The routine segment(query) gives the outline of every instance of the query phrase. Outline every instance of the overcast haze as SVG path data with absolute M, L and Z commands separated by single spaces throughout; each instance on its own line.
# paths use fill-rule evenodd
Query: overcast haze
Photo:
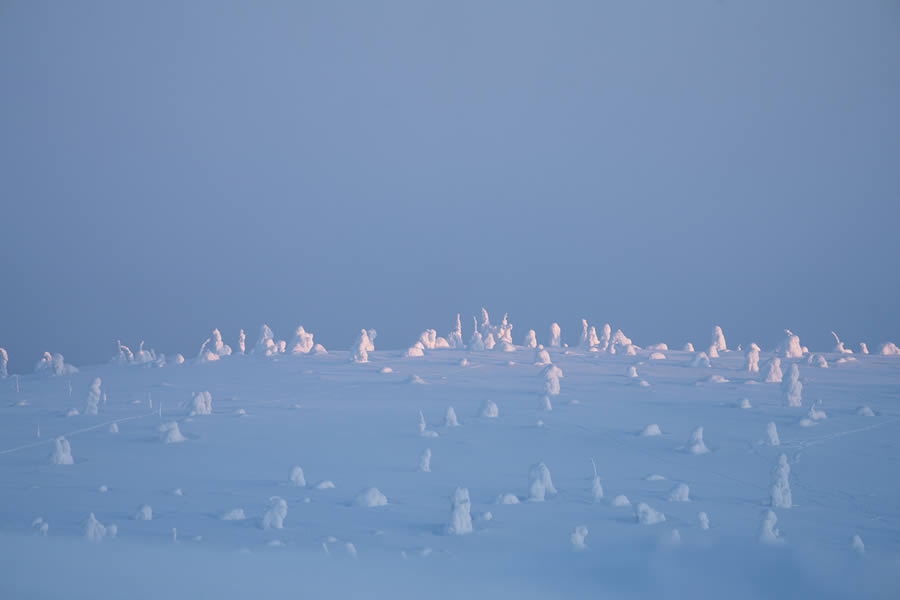
M 252 342 L 263 321 L 286 338 L 300 322 L 330 349 L 346 349 L 361 326 L 377 328 L 379 348 L 406 348 L 426 326 L 445 334 L 461 311 L 466 338 L 475 312 L 484 304 L 498 320 L 508 310 L 516 343 L 533 327 L 543 342 L 551 320 L 561 322 L 564 340 L 576 342 L 580 317 L 622 328 L 637 344 L 707 342 L 712 325 L 721 324 L 731 345 L 753 340 L 770 349 L 789 326 L 812 348 L 830 349 L 832 328 L 850 343 L 900 341 L 898 226 L 900 222 L 900 7 L 897 1 L 479 2 L 48 2 L 0 1 L 0 270 L 0 345 L 10 350 L 11 371 L 28 372 L 44 350 L 63 353 L 75 365 L 104 361 L 115 353 L 115 340 L 193 356 L 213 326 L 233 344 L 240 327 Z

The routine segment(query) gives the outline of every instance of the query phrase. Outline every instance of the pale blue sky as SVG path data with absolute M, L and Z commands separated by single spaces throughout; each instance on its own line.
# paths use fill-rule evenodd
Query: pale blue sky
M 52 2 L 0 1 L 0 345 L 10 349 L 13 370 L 28 371 L 44 350 L 61 352 L 78 365 L 108 359 L 116 340 L 193 355 L 211 327 L 219 327 L 231 343 L 242 326 L 252 340 L 265 320 L 284 338 L 301 322 L 328 347 L 345 349 L 361 326 L 379 329 L 378 347 L 406 347 L 425 328 L 450 329 L 458 311 L 471 316 L 484 304 L 499 318 L 509 310 L 516 343 L 529 327 L 543 339 L 553 319 L 574 342 L 580 317 L 622 328 L 638 343 L 707 342 L 712 324 L 722 324 L 729 342 L 773 345 L 788 326 L 812 347 L 828 348 L 833 327 L 850 343 L 900 340 L 898 227 L 900 219 L 900 2 L 889 0 L 838 1 L 404 2 Z

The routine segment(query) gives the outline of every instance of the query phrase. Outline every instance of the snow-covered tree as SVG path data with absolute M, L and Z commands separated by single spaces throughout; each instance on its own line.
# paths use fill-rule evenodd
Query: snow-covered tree
M 759 373 L 759 361 L 760 349 L 758 345 L 754 343 L 751 343 L 750 347 L 746 354 L 746 361 L 745 368 L 747 372 L 754 373 Z
M 0 378 L 4 378 L 8 377 L 8 353 L 4 348 L 0 348 Z
M 802 384 L 799 380 L 799 368 L 795 362 L 791 367 L 788 378 L 782 382 L 782 389 L 785 399 L 787 405 L 791 407 L 798 407 L 802 406 Z
M 450 523 L 447 530 L 450 535 L 462 535 L 472 533 L 473 529 L 470 511 L 471 504 L 468 489 L 466 488 L 457 488 L 451 500 L 451 516 Z
M 555 322 L 550 325 L 550 340 L 549 347 L 561 347 L 561 329 L 558 323 Z
M 370 341 L 367 330 L 361 329 L 358 337 L 350 349 L 351 355 L 351 362 L 360 363 L 368 363 L 368 353 L 370 349 L 374 350 L 374 346 Z
M 102 381 L 100 377 L 95 377 L 90 386 L 86 400 L 86 404 L 84 414 L 89 415 L 98 415 L 99 405 L 102 398 L 102 394 L 101 387 Z
M 291 354 L 308 354 L 314 349 L 314 334 L 307 332 L 301 324 L 296 330 L 293 338 L 288 346 L 288 348 Z
M 790 466 L 787 458 L 784 453 L 779 456 L 778 462 L 772 473 L 772 482 L 770 496 L 771 506 L 775 508 L 792 508 L 792 496 L 789 482 L 790 470 Z
M 782 358 L 801 358 L 803 354 L 803 350 L 800 344 L 799 336 L 796 335 L 788 329 L 785 329 L 786 338 L 781 342 L 776 351 Z

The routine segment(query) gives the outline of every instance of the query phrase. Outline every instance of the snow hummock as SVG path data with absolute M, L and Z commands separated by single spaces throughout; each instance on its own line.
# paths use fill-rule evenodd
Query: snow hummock
M 660 352 L 654 352 L 649 355 L 649 360 L 665 360 L 666 357 L 664 353 Z
M 570 537 L 570 539 L 574 549 L 580 551 L 585 550 L 588 548 L 585 543 L 585 539 L 588 534 L 588 528 L 584 525 L 577 525 Z
M 115 538 L 117 531 L 116 525 L 105 526 L 96 519 L 94 513 L 90 513 L 85 528 L 85 536 L 88 541 L 95 542 L 99 542 L 106 538 Z
M 89 388 L 88 395 L 87 394 L 84 415 L 97 415 L 99 410 L 99 405 L 102 398 L 102 392 L 101 387 L 102 381 L 100 377 L 93 378 L 93 380 Z
M 760 542 L 767 544 L 778 544 L 783 543 L 783 539 L 780 536 L 780 532 L 777 526 L 777 515 L 770 509 L 764 512 L 763 519 L 760 530 Z
M 238 521 L 245 520 L 246 518 L 243 508 L 234 508 L 224 513 L 221 517 L 221 520 L 228 521 Z
M 657 511 L 644 502 L 642 502 L 637 505 L 635 515 L 637 522 L 643 525 L 651 525 L 660 523 L 665 521 L 666 519 L 665 515 L 661 512 Z
M 420 456 L 418 470 L 420 472 L 424 472 L 428 473 L 431 472 L 430 466 L 430 462 L 432 454 L 430 448 L 426 448 Z
M 334 482 L 330 480 L 322 480 L 313 487 L 318 490 L 334 489 L 336 487 Z
M 530 481 L 529 500 L 533 502 L 540 502 L 544 501 L 547 494 L 554 495 L 558 492 L 553 485 L 549 468 L 542 462 L 532 466 L 529 473 Z
M 207 415 L 212 415 L 212 398 L 210 392 L 206 391 L 201 391 L 192 394 L 191 409 L 188 415 L 192 416 Z
M 269 506 L 262 519 L 261 526 L 263 530 L 276 529 L 282 529 L 284 520 L 286 517 L 288 509 L 287 502 L 279 496 L 274 496 L 269 499 Z
M 792 497 L 789 483 L 790 467 L 787 457 L 784 453 L 779 456 L 778 462 L 772 473 L 772 479 L 770 495 L 770 502 L 772 507 L 779 508 L 792 508 Z
M 900 348 L 894 342 L 888 342 L 881 345 L 879 349 L 878 354 L 884 356 L 900 356 Z
M 169 422 L 162 424 L 158 428 L 161 434 L 160 438 L 162 442 L 166 444 L 182 442 L 186 440 L 186 439 L 181 433 L 177 422 L 173 421 L 169 421 Z
M 698 368 L 707 368 L 711 367 L 709 357 L 706 352 L 701 351 L 695 354 L 691 362 L 691 367 Z
M 827 360 L 824 355 L 820 354 L 811 354 L 808 360 L 808 364 L 815 366 L 819 368 L 828 368 L 828 364 Z
M 742 409 L 751 409 L 752 407 L 751 403 L 749 399 L 745 397 L 740 400 L 739 407 Z
M 767 383 L 778 383 L 782 382 L 783 378 L 781 367 L 781 360 L 777 357 L 772 357 L 770 361 L 767 363 L 766 370 L 766 374 L 764 380 Z
M 798 407 L 802 406 L 802 384 L 799 380 L 799 368 L 795 362 L 791 367 L 788 378 L 782 381 L 782 390 L 787 406 L 792 407 Z
M 638 434 L 642 437 L 660 436 L 661 432 L 660 428 L 657 424 L 653 423 L 648 425 Z
M 470 510 L 471 505 L 470 500 L 469 493 L 467 488 L 457 488 L 451 500 L 451 516 L 447 531 L 451 535 L 463 535 L 473 532 Z
M 299 487 L 306 487 L 306 482 L 303 470 L 299 465 L 294 465 L 290 471 L 289 480 L 292 485 Z
M 70 443 L 68 441 L 63 435 L 54 439 L 54 449 L 50 456 L 50 463 L 56 465 L 73 465 L 74 461 L 72 456 Z
M 497 404 L 490 400 L 486 400 L 482 408 L 480 413 L 482 417 L 491 418 L 496 418 L 499 416 L 499 412 Z
M 676 502 L 690 502 L 689 493 L 689 486 L 684 483 L 679 483 L 672 489 L 670 491 L 668 495 L 668 500 Z
M 354 502 L 357 506 L 370 508 L 387 505 L 388 501 L 385 495 L 380 492 L 377 488 L 373 487 L 365 490 L 357 496 Z
M 689 446 L 688 450 L 692 454 L 697 455 L 704 454 L 709 452 L 708 448 L 705 446 L 703 438 L 703 426 L 699 426 L 694 429 L 688 442 Z
M 520 503 L 518 497 L 510 493 L 506 493 L 500 495 L 497 500 L 497 504 L 508 505 L 515 505 Z
M 627 496 L 621 494 L 614 497 L 611 503 L 614 507 L 626 507 L 631 505 L 631 503 Z
M 780 441 L 775 422 L 769 422 L 766 427 L 768 442 L 769 446 L 780 446 Z
M 867 417 L 874 417 L 875 415 L 874 411 L 869 406 L 865 405 L 859 408 L 856 413 L 857 415 Z
M 134 520 L 144 521 L 148 521 L 152 520 L 152 506 L 145 504 L 140 506 L 134 516 Z

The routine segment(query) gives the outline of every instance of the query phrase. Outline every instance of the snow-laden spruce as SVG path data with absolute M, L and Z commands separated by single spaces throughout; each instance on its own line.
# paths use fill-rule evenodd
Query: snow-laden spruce
M 365 490 L 357 496 L 354 502 L 357 506 L 370 508 L 387 505 L 388 501 L 385 495 L 376 488 L 372 487 Z
M 865 545 L 861 537 L 857 534 L 855 534 L 852 539 L 851 543 L 851 547 L 854 552 L 861 556 L 865 554 Z
M 165 444 L 177 443 L 185 441 L 187 439 L 181 433 L 177 422 L 172 421 L 159 425 L 160 439 Z
M 769 445 L 774 447 L 780 445 L 780 441 L 775 422 L 769 422 L 766 427 L 767 436 Z
M 709 452 L 708 448 L 705 445 L 703 437 L 703 426 L 699 426 L 694 429 L 688 443 L 688 450 L 691 454 L 698 455 L 705 454 Z
M 294 465 L 291 469 L 289 479 L 292 485 L 299 487 L 305 487 L 307 483 L 304 474 L 302 467 L 298 465 Z
M 789 482 L 790 470 L 790 466 L 787 458 L 784 453 L 779 456 L 778 462 L 772 473 L 772 480 L 770 494 L 770 503 L 772 507 L 779 508 L 792 508 L 792 496 Z
M 94 513 L 90 513 L 85 526 L 85 538 L 91 542 L 99 542 L 107 538 L 111 539 L 116 537 L 117 533 L 117 526 L 114 524 L 105 526 L 95 518 Z
M 550 326 L 550 336 L 549 347 L 561 347 L 561 329 L 558 323 L 554 322 Z
M 544 379 L 544 394 L 550 396 L 559 395 L 560 391 L 560 384 L 559 379 L 563 378 L 563 371 L 557 366 L 552 364 L 545 367 L 542 372 Z
M 523 341 L 523 346 L 527 348 L 536 348 L 538 344 L 537 343 L 536 334 L 535 330 L 532 329 L 527 332 Z
M 97 415 L 99 411 L 99 407 L 102 396 L 102 392 L 101 387 L 102 381 L 100 377 L 93 378 L 93 380 L 89 388 L 85 403 L 84 415 Z
M 279 496 L 274 496 L 269 499 L 268 508 L 262 519 L 261 526 L 263 530 L 276 529 L 282 529 L 284 521 L 287 515 L 288 509 L 287 502 Z
M 538 408 L 539 410 L 548 411 L 552 411 L 552 403 L 549 395 L 543 395 L 539 397 Z
M 470 510 L 471 506 L 468 488 L 457 488 L 451 500 L 451 516 L 447 531 L 449 535 L 463 535 L 473 532 Z
M 739 404 L 739 408 L 746 410 L 747 409 L 751 409 L 752 405 L 749 399 L 745 397 L 740 400 Z
M 881 345 L 878 354 L 884 356 L 900 356 L 900 348 L 894 342 L 888 342 Z
M 544 501 L 547 494 L 554 495 L 558 492 L 553 485 L 549 468 L 542 462 L 532 466 L 529 473 L 530 481 L 529 496 L 529 500 L 535 502 L 540 502 Z
M 246 519 L 246 517 L 243 508 L 234 508 L 227 511 L 221 516 L 221 520 L 228 521 L 242 521 Z
M 240 328 L 237 345 L 238 353 L 243 356 L 246 352 L 246 335 L 244 330 Z
M 267 357 L 277 355 L 280 351 L 279 343 L 278 345 L 274 338 L 274 334 L 267 324 L 263 324 L 260 329 L 256 344 L 252 352 L 254 355 Z
M 46 376 L 58 376 L 78 373 L 78 369 L 72 365 L 66 363 L 62 354 L 45 352 L 42 357 L 35 366 L 34 371 L 35 374 Z
M 814 366 L 818 368 L 828 368 L 828 364 L 827 360 L 824 355 L 820 354 L 811 354 L 808 359 L 807 364 Z M 845 358 L 841 360 L 846 360 Z
M 460 315 L 458 312 L 456 319 L 456 328 L 450 332 L 447 337 L 448 347 L 455 349 L 464 349 L 465 347 L 463 340 Z
M 759 538 L 761 543 L 768 544 L 779 544 L 783 542 L 779 529 L 777 527 L 777 515 L 770 509 L 763 513 L 763 518 L 760 529 L 760 534 Z
M 799 337 L 789 330 L 785 329 L 786 338 L 781 342 L 776 351 L 782 358 L 801 358 L 803 354 L 803 349 L 800 343 Z
M 153 513 L 151 505 L 144 504 L 139 507 L 134 516 L 134 520 L 145 521 L 151 521 L 153 517 Z
M 483 351 L 486 349 L 485 344 L 482 333 L 479 330 L 477 320 L 473 317 L 474 322 L 475 320 L 475 327 L 472 335 L 469 341 L 468 345 L 468 349 L 472 351 Z
M 708 368 L 711 366 L 709 357 L 706 352 L 701 351 L 695 354 L 692 359 L 690 366 L 694 368 Z
M 870 354 L 866 343 L 864 342 L 860 342 L 859 345 L 859 350 L 860 354 L 866 355 Z
M 534 365 L 542 366 L 551 364 L 551 360 L 548 352 L 543 345 L 538 345 L 535 354 Z
M 795 362 L 791 367 L 788 378 L 782 381 L 782 392 L 787 406 L 792 407 L 798 407 L 802 406 L 802 382 L 799 381 L 799 368 Z
M 486 400 L 482 407 L 481 412 L 481 416 L 487 418 L 496 418 L 499 416 L 499 412 L 497 404 L 490 400 Z
M 430 449 L 426 448 L 422 453 L 419 460 L 418 471 L 427 473 L 431 472 L 430 464 L 432 453 Z
M 595 461 L 591 457 L 591 462 L 593 471 L 593 475 L 591 488 L 591 492 L 594 502 L 598 502 L 604 497 L 604 493 L 600 477 L 598 475 Z
M 648 504 L 642 502 L 637 505 L 635 513 L 635 517 L 638 523 L 642 525 L 653 525 L 663 522 L 667 519 L 664 514 L 650 507 Z
M 783 377 L 780 358 L 776 357 L 772 357 L 766 367 L 766 372 L 764 380 L 767 383 L 782 383 Z
M 306 331 L 302 325 L 299 325 L 295 331 L 295 333 L 291 341 L 288 345 L 288 349 L 291 354 L 308 354 L 312 352 L 315 345 L 314 340 L 314 334 Z
M 50 456 L 50 463 L 56 465 L 73 465 L 74 463 L 70 444 L 64 436 L 59 436 L 54 441 L 54 449 Z
M 675 502 L 690 502 L 689 494 L 690 492 L 688 485 L 684 483 L 680 483 L 671 489 L 668 495 L 668 500 Z
M 49 528 L 49 524 L 41 517 L 36 517 L 32 522 L 32 528 L 36 530 L 40 535 L 45 536 L 47 535 Z
M 192 399 L 190 407 L 189 416 L 212 415 L 212 398 L 210 392 L 206 391 L 192 393 Z
M 369 331 L 362 329 L 350 349 L 351 355 L 350 362 L 359 363 L 368 363 L 368 352 L 374 350 L 373 340 L 370 340 Z
M 457 427 L 460 425 L 458 421 L 456 413 L 453 406 L 449 406 L 446 412 L 444 422 L 445 427 Z
M 8 378 L 8 352 L 4 348 L 0 348 L 0 378 Z
M 209 337 L 202 344 L 197 357 L 197 362 L 202 363 L 217 361 L 222 357 L 231 355 L 232 351 L 231 347 L 224 343 L 219 329 L 214 329 Z
M 117 340 L 117 354 L 112 358 L 111 363 L 118 366 L 124 366 L 132 364 L 134 361 L 134 355 L 128 346 L 123 345 L 120 340 Z
M 575 527 L 575 531 L 571 534 L 570 539 L 574 549 L 580 551 L 587 550 L 588 548 L 585 543 L 585 539 L 588 534 L 588 528 L 584 525 L 580 525 Z
M 716 353 L 721 352 L 727 350 L 727 347 L 723 331 L 721 327 L 717 325 L 712 329 L 711 343 L 710 347 L 715 349 Z
M 698 518 L 701 530 L 708 530 L 710 527 L 710 523 L 709 518 L 706 512 L 698 512 Z
M 835 346 L 832 352 L 844 354 L 852 354 L 853 351 L 845 348 L 844 343 L 840 339 L 836 333 L 837 332 L 831 331 L 832 335 L 835 339 Z
M 435 431 L 427 429 L 427 425 L 423 413 L 419 410 L 419 415 L 418 428 L 420 435 L 424 437 L 434 438 L 439 437 L 439 434 Z
M 750 373 L 759 373 L 759 367 L 760 347 L 755 343 L 751 343 L 746 355 L 745 370 Z
M 621 494 L 616 496 L 615 496 L 611 502 L 612 507 L 621 508 L 631 506 L 631 503 L 627 496 Z

